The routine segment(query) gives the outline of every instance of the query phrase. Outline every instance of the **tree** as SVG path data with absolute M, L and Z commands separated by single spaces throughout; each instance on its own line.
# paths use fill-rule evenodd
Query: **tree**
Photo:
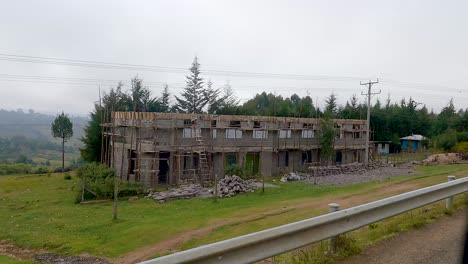
M 62 114 L 58 115 L 53 122 L 51 126 L 51 129 L 53 137 L 62 139 L 62 172 L 64 172 L 64 161 L 65 145 L 64 147 L 66 140 L 67 140 L 73 136 L 73 125 L 68 116 L 66 115 L 62 112 Z
M 224 98 L 220 98 L 220 89 L 216 89 L 212 88 L 213 84 L 210 79 L 207 83 L 207 88 L 205 92 L 205 97 L 207 98 L 208 102 L 207 101 L 208 107 L 208 113 L 211 114 L 218 114 L 219 111 L 223 103 Z
M 337 113 L 338 111 L 337 101 L 337 98 L 333 92 L 326 100 L 326 103 L 325 112 L 329 113 L 331 116 L 332 119 Z
M 151 98 L 151 93 L 147 87 L 143 87 L 143 81 L 137 77 L 134 77 L 131 82 L 132 82 L 131 97 L 133 105 L 132 107 L 133 111 L 138 112 L 145 112 L 149 110 L 150 107 L 156 103 L 156 99 L 155 98 Z
M 170 97 L 169 88 L 167 84 L 166 84 L 163 91 L 162 95 L 159 101 L 160 101 L 161 108 L 161 112 L 162 112 L 166 113 L 170 111 L 170 106 L 169 101 Z
M 333 158 L 335 154 L 334 147 L 335 132 L 333 119 L 331 117 L 331 113 L 329 112 L 325 112 L 325 114 L 320 123 L 320 142 L 321 146 L 320 157 L 324 157 L 326 160 L 326 164 L 329 165 L 329 161 Z
M 203 85 L 203 80 L 200 76 L 200 65 L 196 56 L 193 61 L 192 66 L 190 69 L 191 74 L 186 77 L 186 86 L 182 94 L 182 98 L 175 96 L 177 102 L 175 106 L 175 111 L 182 113 L 202 113 L 204 108 L 208 102 L 207 93 Z
M 84 129 L 84 136 L 80 139 L 83 143 L 84 147 L 80 149 L 81 157 L 84 160 L 88 162 L 100 162 L 101 148 L 101 141 L 102 143 L 101 134 L 101 119 L 103 115 L 100 105 L 95 102 L 94 109 L 90 114 L 90 119 L 87 125 Z
M 239 105 L 239 101 L 235 95 L 233 90 L 231 86 L 228 81 L 226 84 L 224 88 L 221 105 L 219 111 L 220 114 L 235 114 Z

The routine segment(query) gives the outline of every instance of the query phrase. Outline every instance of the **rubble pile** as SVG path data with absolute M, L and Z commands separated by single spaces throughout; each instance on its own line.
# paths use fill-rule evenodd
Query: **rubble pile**
M 223 179 L 219 181 L 216 187 L 217 187 L 217 196 L 222 197 L 229 197 L 234 196 L 241 193 L 252 192 L 257 188 L 255 184 L 253 182 L 249 181 L 245 181 L 241 178 L 240 177 L 235 175 L 231 176 L 226 175 Z
M 463 154 L 459 153 L 447 153 L 445 154 L 435 154 L 430 156 L 426 159 L 421 162 L 425 165 L 440 164 L 447 164 L 458 163 L 463 162 L 465 158 Z
M 184 185 L 177 188 L 171 189 L 166 191 L 156 192 L 151 192 L 145 197 L 153 199 L 161 203 L 172 200 L 181 199 L 187 199 L 196 197 L 200 197 L 209 196 L 209 190 L 203 187 L 199 184 L 187 184 L 189 185 Z
M 325 166 L 321 166 L 317 168 L 317 173 L 319 177 L 331 175 L 344 174 L 349 174 L 362 173 L 371 170 L 379 168 L 391 166 L 392 165 L 381 161 L 373 161 L 368 164 L 368 168 L 366 168 L 364 164 L 355 162 L 356 163 L 352 163 L 341 165 Z
M 363 163 L 353 163 L 341 165 L 321 166 L 317 167 L 317 176 L 320 177 L 335 175 L 352 174 L 361 174 L 371 170 L 393 166 L 392 165 L 381 161 L 374 161 L 369 163 L 368 168 L 367 169 Z M 292 172 L 288 173 L 281 177 L 280 181 L 282 182 L 297 181 L 306 180 L 314 177 L 314 171 L 312 166 L 308 173 L 296 172 Z
M 285 175 L 281 177 L 280 181 L 283 182 L 294 181 L 298 181 L 306 179 L 307 177 L 306 175 L 302 175 L 302 173 L 296 172 L 290 172 L 290 173 Z

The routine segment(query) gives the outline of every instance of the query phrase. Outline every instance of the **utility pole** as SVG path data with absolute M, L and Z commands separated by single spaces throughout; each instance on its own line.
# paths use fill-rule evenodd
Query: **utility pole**
M 370 80 L 366 83 L 360 82 L 360 85 L 364 85 L 368 86 L 368 91 L 366 94 L 362 92 L 361 93 L 362 95 L 366 95 L 367 97 L 367 114 L 366 135 L 365 152 L 365 156 L 364 163 L 367 168 L 368 167 L 369 157 L 369 149 L 370 129 L 370 119 L 371 103 L 371 99 L 372 95 L 378 94 L 382 93 L 380 89 L 378 93 L 372 93 L 372 85 L 375 84 L 379 83 L 379 82 L 378 78 L 377 81 L 373 82 Z

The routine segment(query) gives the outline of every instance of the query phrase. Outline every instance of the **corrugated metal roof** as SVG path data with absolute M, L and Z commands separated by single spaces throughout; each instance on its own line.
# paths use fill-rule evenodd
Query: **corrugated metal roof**
M 412 135 L 410 136 L 409 136 L 401 138 L 401 140 L 408 140 L 417 141 L 421 141 L 426 139 L 427 138 L 421 135 Z

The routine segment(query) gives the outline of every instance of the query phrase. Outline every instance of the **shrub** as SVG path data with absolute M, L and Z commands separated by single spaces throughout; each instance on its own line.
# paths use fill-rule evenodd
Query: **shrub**
M 436 145 L 436 147 L 441 148 L 446 151 L 448 151 L 454 147 L 457 142 L 457 134 L 453 132 L 449 132 L 438 136 L 435 141 Z
M 34 172 L 34 174 L 45 174 L 49 172 L 49 171 L 48 169 L 43 167 L 41 167 L 37 168 Z
M 231 176 L 236 175 L 242 177 L 243 177 L 243 171 L 241 167 L 236 165 L 234 166 L 230 166 L 227 170 L 226 168 L 225 174 Z
M 31 166 L 27 164 L 17 163 L 19 164 L 13 164 L 3 163 L 5 164 L 0 164 L 0 175 L 19 174 L 28 174 L 32 172 L 33 170 Z
M 77 201 L 81 201 L 82 185 L 81 179 L 85 178 L 86 184 L 85 199 L 97 198 L 98 199 L 109 199 L 114 197 L 114 184 L 115 170 L 106 166 L 102 164 L 94 163 L 89 163 L 82 166 L 78 168 L 76 176 L 80 179 L 79 188 L 77 188 Z M 143 188 L 141 184 L 137 183 L 121 183 L 119 179 L 119 196 L 126 196 L 139 194 L 143 192 Z
M 71 180 L 72 178 L 70 174 L 69 173 L 65 173 L 64 176 L 64 180 Z
M 468 141 L 466 142 L 460 142 L 458 143 L 454 146 L 454 150 L 457 152 L 464 153 L 468 153 Z

